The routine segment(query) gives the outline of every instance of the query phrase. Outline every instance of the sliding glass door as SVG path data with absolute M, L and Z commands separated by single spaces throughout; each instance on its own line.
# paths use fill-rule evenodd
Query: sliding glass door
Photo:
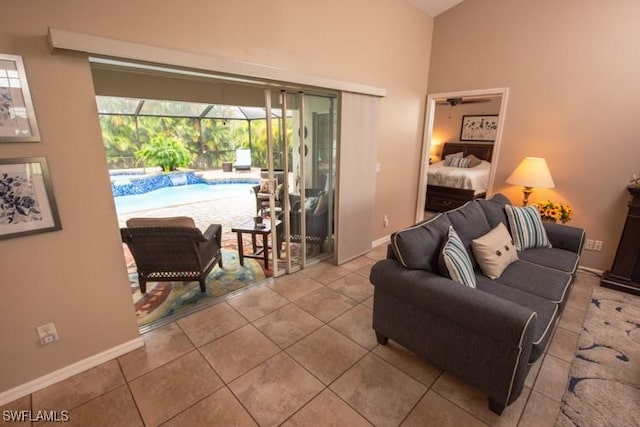
M 277 270 L 273 274 L 294 272 L 318 260 L 334 256 L 334 204 L 336 176 L 337 112 L 336 97 L 285 91 L 276 92 L 267 88 L 265 94 L 268 117 L 273 110 L 280 119 L 279 125 L 270 129 L 268 142 L 269 152 L 269 174 L 273 176 L 275 187 L 280 186 L 279 191 L 273 191 L 272 211 L 278 214 L 272 217 L 272 237 L 282 248 Z M 283 182 L 278 183 L 277 176 L 284 176 Z M 279 132 L 275 134 L 273 128 L 277 128 Z

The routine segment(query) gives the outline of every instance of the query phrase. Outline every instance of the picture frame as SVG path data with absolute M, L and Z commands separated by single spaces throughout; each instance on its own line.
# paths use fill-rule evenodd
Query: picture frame
M 32 101 L 22 57 L 18 55 L 0 54 L 0 142 L 40 142 L 40 137 Z
M 0 158 L 0 240 L 60 230 L 62 228 L 54 196 L 46 157 Z
M 460 134 L 460 141 L 475 141 L 494 142 L 496 138 L 497 134 L 499 115 L 463 115 Z

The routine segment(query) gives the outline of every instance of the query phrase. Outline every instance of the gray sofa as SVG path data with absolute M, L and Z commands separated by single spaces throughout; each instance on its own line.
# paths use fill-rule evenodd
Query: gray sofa
M 483 275 L 473 255 L 470 241 L 486 234 L 501 222 L 509 228 L 504 206 L 511 203 L 504 195 L 496 194 L 491 199 L 471 201 L 457 209 L 443 213 L 432 219 L 392 234 L 386 259 L 376 262 L 369 277 L 374 287 L 373 327 L 379 343 L 383 345 L 392 339 L 422 356 L 436 366 L 454 374 L 488 394 L 490 410 L 499 414 L 520 395 L 530 366 L 544 353 L 566 301 L 575 277 L 584 239 L 583 229 L 552 223 L 543 224 L 552 247 L 529 249 L 518 253 L 519 259 L 508 266 L 498 278 L 493 280 Z M 451 224 L 459 235 L 473 264 L 477 284 L 475 289 L 459 284 L 444 276 L 438 262 L 439 253 Z

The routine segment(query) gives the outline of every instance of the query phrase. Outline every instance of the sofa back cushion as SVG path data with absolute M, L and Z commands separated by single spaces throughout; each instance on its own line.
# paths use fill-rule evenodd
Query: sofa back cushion
M 478 199 L 477 201 L 483 210 L 491 228 L 497 227 L 500 223 L 504 224 L 507 228 L 509 227 L 508 220 L 505 211 L 505 205 L 512 205 L 511 201 L 507 197 L 500 193 L 496 193 L 489 199 Z
M 471 201 L 459 208 L 447 212 L 446 215 L 463 243 L 474 267 L 477 265 L 471 246 L 473 240 L 488 233 L 491 229 L 483 210 L 476 201 Z
M 412 269 L 419 269 L 428 271 L 438 273 L 438 259 L 441 247 L 447 238 L 448 231 L 451 224 L 446 215 L 440 214 L 435 217 L 427 221 L 420 223 L 408 228 L 393 233 L 391 237 L 391 244 L 395 257 L 405 268 Z

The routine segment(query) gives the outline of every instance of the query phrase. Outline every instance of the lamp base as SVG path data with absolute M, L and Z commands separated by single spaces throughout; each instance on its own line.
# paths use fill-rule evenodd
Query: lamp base
M 533 190 L 533 188 L 531 187 L 524 187 L 523 190 L 524 197 L 523 200 L 523 206 L 527 206 L 528 202 L 528 199 Z

